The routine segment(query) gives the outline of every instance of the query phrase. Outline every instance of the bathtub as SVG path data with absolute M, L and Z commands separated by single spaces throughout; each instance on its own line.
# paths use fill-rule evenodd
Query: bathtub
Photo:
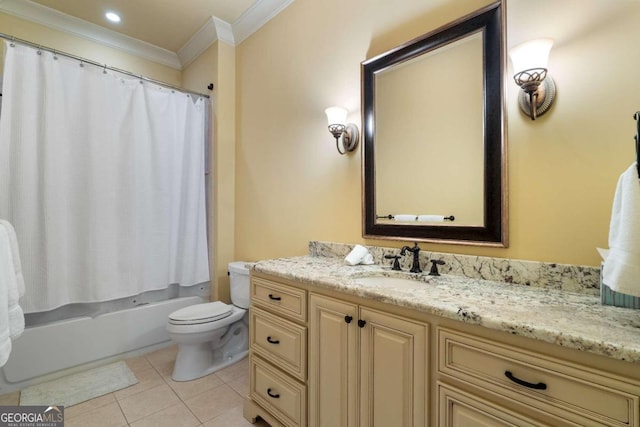
M 157 299 L 158 295 L 142 295 L 112 302 L 85 305 L 77 304 L 59 309 L 54 313 L 38 313 L 25 315 L 27 325 L 21 337 L 13 342 L 12 352 L 7 362 L 0 370 L 0 394 L 22 389 L 31 385 L 105 364 L 128 357 L 134 357 L 172 344 L 165 327 L 169 313 L 183 307 L 208 301 L 208 285 L 196 285 L 195 290 L 188 292 L 196 295 L 180 296 L 164 300 L 147 302 L 151 299 Z M 59 320 L 51 320 L 52 316 L 57 317 L 72 316 Z M 125 308 L 127 304 L 134 307 Z

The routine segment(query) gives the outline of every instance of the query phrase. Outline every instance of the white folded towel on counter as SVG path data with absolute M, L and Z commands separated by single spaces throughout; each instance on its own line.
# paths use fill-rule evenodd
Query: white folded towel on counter
M 22 309 L 19 305 L 19 298 L 24 295 L 24 281 L 21 271 L 21 265 L 17 248 L 17 240 L 12 226 L 6 220 L 0 223 L 0 366 L 4 365 L 8 359 L 12 348 L 12 340 L 19 337 L 22 333 L 24 329 L 24 315 Z
M 373 257 L 371 253 L 367 253 L 360 262 L 360 264 L 366 265 L 370 265 L 374 264 L 374 262 Z
M 394 216 L 394 220 L 397 221 L 405 222 L 410 221 L 416 221 L 417 217 L 416 215 L 408 214 L 395 214 Z
M 417 220 L 417 221 L 422 222 L 443 222 L 444 220 L 444 215 L 418 215 Z
M 372 255 L 369 253 L 367 248 L 361 245 L 356 245 L 346 257 L 344 262 L 349 265 L 366 264 L 372 264 L 374 263 Z
M 640 181 L 636 167 L 635 162 L 619 178 L 614 198 L 609 234 L 609 242 L 610 250 L 603 267 L 603 282 L 613 290 L 627 295 L 640 296 Z

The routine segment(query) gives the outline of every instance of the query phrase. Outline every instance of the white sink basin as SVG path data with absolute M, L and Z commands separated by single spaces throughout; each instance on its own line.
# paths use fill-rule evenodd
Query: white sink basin
M 368 276 L 366 277 L 362 277 L 355 279 L 355 282 L 360 285 L 377 287 L 394 288 L 402 288 L 413 287 L 418 286 L 425 283 L 416 280 L 408 279 L 397 277 L 373 276 Z

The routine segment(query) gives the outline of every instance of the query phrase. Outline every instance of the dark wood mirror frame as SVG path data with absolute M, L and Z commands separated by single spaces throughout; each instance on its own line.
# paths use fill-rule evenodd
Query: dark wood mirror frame
M 503 8 L 501 2 L 497 2 L 383 54 L 363 62 L 361 68 L 362 77 L 363 127 L 363 237 L 399 240 L 426 241 L 455 244 L 508 247 L 506 168 L 506 138 L 503 99 L 504 47 L 503 28 Z M 375 183 L 375 75 L 389 68 L 480 31 L 483 35 L 483 51 L 484 73 L 483 77 L 484 101 L 484 222 L 483 226 L 425 225 L 384 224 L 377 222 Z

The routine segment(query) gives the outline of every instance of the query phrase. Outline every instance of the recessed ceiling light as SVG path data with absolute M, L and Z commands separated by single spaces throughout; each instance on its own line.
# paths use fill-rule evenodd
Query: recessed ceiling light
M 113 12 L 107 12 L 105 15 L 108 20 L 115 23 L 119 23 L 121 20 L 120 16 L 117 14 Z

